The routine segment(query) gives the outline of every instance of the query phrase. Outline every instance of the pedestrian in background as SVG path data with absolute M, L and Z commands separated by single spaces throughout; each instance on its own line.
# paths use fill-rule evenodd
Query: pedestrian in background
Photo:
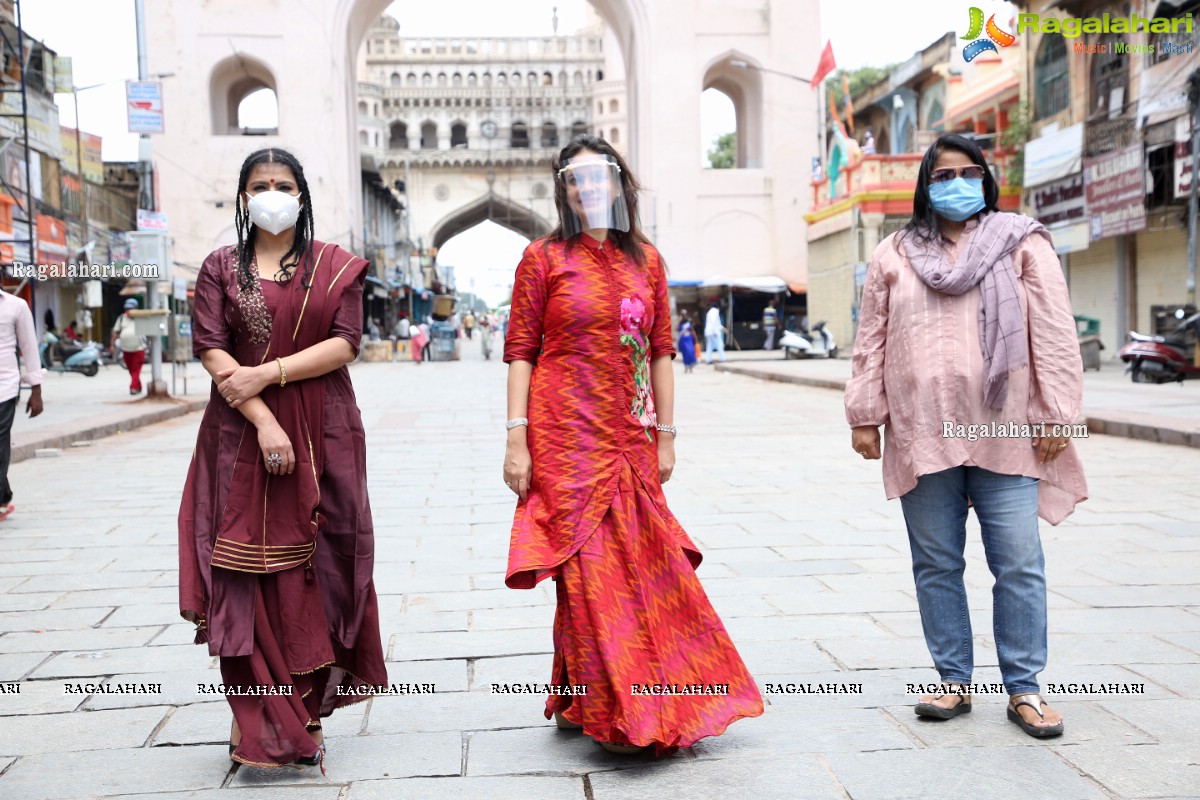
M 683 361 L 685 374 L 691 373 L 697 361 L 697 345 L 694 328 L 688 310 L 684 309 L 680 313 L 678 349 Z
M 580 728 L 611 752 L 628 753 L 651 747 L 661 754 L 723 732 L 734 720 L 763 713 L 761 696 L 694 572 L 702 557 L 667 506 L 662 487 L 674 470 L 672 338 L 665 269 L 658 252 L 637 227 L 638 183 L 618 153 L 601 138 L 585 134 L 572 139 L 556 158 L 554 178 L 559 227 L 527 247 L 517 270 L 504 360 L 508 363 L 508 440 L 503 472 L 506 484 L 517 496 L 506 579 L 509 588 L 530 589 L 549 576 L 557 581 L 552 685 L 588 687 L 584 695 L 550 694 L 544 712 L 562 728 Z M 724 684 L 729 694 L 706 696 L 635 695 L 629 687 L 647 684 Z
M 143 337 L 138 335 L 135 322 L 129 312 L 139 307 L 138 299 L 130 297 L 124 303 L 125 312 L 120 315 L 115 323 L 110 342 L 110 350 L 119 344 L 123 359 L 131 376 L 130 395 L 137 395 L 143 390 L 140 374 L 145 361 L 146 347 Z
M 429 341 L 428 330 L 428 326 L 424 324 L 412 326 L 410 348 L 412 360 L 419 366 L 427 355 L 425 351 Z
M 920 166 L 910 223 L 877 246 L 868 269 L 845 404 L 854 449 L 865 459 L 880 459 L 879 425 L 887 425 L 882 472 L 888 498 L 900 497 L 908 532 L 917 595 L 926 642 L 942 683 L 940 692 L 922 697 L 914 709 L 919 716 L 946 719 L 971 711 L 973 640 L 963 576 L 967 512 L 972 506 L 979 521 L 988 565 L 994 576 L 994 631 L 1000 669 L 1010 700 L 1007 715 L 1032 737 L 1056 736 L 1063 732 L 1062 716 L 1042 701 L 1037 677 L 1047 663 L 1046 581 L 1037 517 L 1058 525 L 1087 493 L 1079 456 L 1068 438 L 1053 434 L 1050 425 L 1076 423 L 1082 403 L 1082 367 L 1070 302 L 1060 263 L 1045 228 L 1029 217 L 997 211 L 998 187 L 979 147 L 968 138 L 946 133 L 927 151 Z M 1046 435 L 1036 438 L 953 438 L 946 435 L 945 422 L 968 425 L 1047 423 Z
M 42 385 L 44 374 L 41 365 L 37 337 L 31 310 L 24 300 L 0 289 L 0 399 L 0 436 L 0 521 L 4 521 L 14 511 L 13 492 L 8 476 L 11 459 L 11 430 L 14 423 L 22 381 L 32 388 L 25 409 L 32 419 L 43 412 Z M 25 370 L 23 377 L 20 368 L 22 364 Z M 20 364 L 17 356 L 20 351 Z
M 473 338 L 473 333 L 476 323 L 476 319 L 472 311 L 468 310 L 462 321 L 462 323 L 466 338 L 471 339 Z
M 775 307 L 775 300 L 769 301 L 763 313 L 763 317 L 762 321 L 765 335 L 765 339 L 764 350 L 770 350 L 774 349 L 774 341 L 778 324 L 778 313 Z
M 724 335 L 727 329 L 723 325 L 718 301 L 713 300 L 705 318 L 705 337 L 706 341 L 705 364 L 713 364 L 713 352 L 718 353 L 720 361 L 725 361 Z
M 388 682 L 372 575 L 374 547 L 372 517 L 367 491 L 365 434 L 347 367 L 356 357 L 363 330 L 362 288 L 369 263 L 338 246 L 313 240 L 312 198 L 301 164 L 286 150 L 271 148 L 253 152 L 242 165 L 235 202 L 236 246 L 219 247 L 205 259 L 197 277 L 193 315 L 193 349 L 214 381 L 186 481 L 179 514 L 180 614 L 197 625 L 196 644 L 207 643 L 210 656 L 219 656 L 223 684 L 232 687 L 267 687 L 273 694 L 227 695 L 235 719 L 230 735 L 230 758 L 258 767 L 323 764 L 322 720 L 338 708 L 365 699 Z

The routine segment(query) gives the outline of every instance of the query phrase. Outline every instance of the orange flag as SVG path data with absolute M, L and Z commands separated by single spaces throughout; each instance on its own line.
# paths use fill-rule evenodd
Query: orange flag
M 843 73 L 843 87 L 846 106 L 846 123 L 852 135 L 854 132 L 853 113 L 853 108 L 849 82 L 847 73 Z
M 810 83 L 811 88 L 816 89 L 819 83 L 831 72 L 836 68 L 836 65 L 832 48 L 831 41 L 827 41 L 818 63 L 814 76 Z

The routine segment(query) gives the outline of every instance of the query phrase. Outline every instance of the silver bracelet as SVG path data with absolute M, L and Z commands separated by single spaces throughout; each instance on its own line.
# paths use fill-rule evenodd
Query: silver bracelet
M 506 421 L 505 426 L 506 430 L 511 430 L 520 426 L 529 426 L 529 422 L 527 418 L 521 417 L 523 418 L 517 418 Z
M 671 434 L 673 438 L 677 438 L 677 429 L 675 425 L 670 425 L 656 424 L 656 428 L 658 431 Z

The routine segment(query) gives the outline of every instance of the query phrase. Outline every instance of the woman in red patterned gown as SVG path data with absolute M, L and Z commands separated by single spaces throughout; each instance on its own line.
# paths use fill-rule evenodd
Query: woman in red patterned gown
M 763 713 L 762 698 L 694 573 L 702 556 L 667 507 L 662 487 L 674 468 L 672 339 L 665 270 L 659 254 L 637 228 L 637 183 L 620 156 L 602 139 L 586 135 L 574 138 L 555 162 L 555 198 L 561 220 L 558 229 L 529 245 L 517 270 L 504 360 L 509 364 L 505 482 L 519 497 L 512 530 L 506 585 L 528 589 L 550 576 L 557 584 L 552 685 L 586 686 L 586 694 L 550 694 L 544 713 L 564 728 L 579 728 L 615 753 L 652 747 L 661 754 L 723 732 L 731 722 Z

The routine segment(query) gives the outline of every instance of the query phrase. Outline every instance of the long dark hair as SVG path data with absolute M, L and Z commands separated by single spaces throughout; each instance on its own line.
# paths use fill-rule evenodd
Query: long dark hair
M 983 192 L 985 203 L 984 211 L 996 211 L 999 197 L 999 188 L 982 152 L 974 141 L 959 134 L 947 133 L 941 135 L 926 152 L 921 162 L 914 194 L 912 217 L 897 238 L 897 244 L 906 236 L 913 235 L 918 242 L 927 242 L 941 235 L 936 214 L 933 209 L 929 191 L 930 177 L 942 152 L 947 149 L 963 153 L 975 164 L 984 169 Z
M 280 259 L 276 280 L 289 280 L 292 272 L 301 260 L 305 260 L 305 269 L 302 279 L 303 286 L 309 289 L 312 266 L 311 252 L 314 225 L 311 198 L 308 185 L 300 162 L 289 152 L 280 148 L 267 148 L 255 151 L 248 156 L 241 167 L 235 204 L 235 223 L 237 234 L 237 264 L 239 288 L 248 291 L 254 287 L 256 277 L 251 270 L 257 231 L 242 200 L 242 195 L 246 190 L 250 173 L 255 166 L 266 163 L 277 163 L 291 170 L 299 190 L 301 206 L 291 247 Z
M 589 134 L 581 134 L 574 137 L 562 150 L 553 165 L 556 207 L 560 216 L 560 222 L 548 236 L 548 240 L 563 241 L 565 237 L 561 220 L 563 209 L 567 207 L 566 183 L 559 175 L 559 170 L 568 165 L 573 157 L 585 149 L 610 158 L 619 166 L 624 201 L 627 206 L 631 229 L 627 232 L 612 229 L 608 232 L 615 245 L 639 266 L 644 266 L 646 261 L 643 244 L 649 244 L 649 239 L 641 232 L 638 222 L 638 200 L 641 187 L 618 152 L 602 138 Z

